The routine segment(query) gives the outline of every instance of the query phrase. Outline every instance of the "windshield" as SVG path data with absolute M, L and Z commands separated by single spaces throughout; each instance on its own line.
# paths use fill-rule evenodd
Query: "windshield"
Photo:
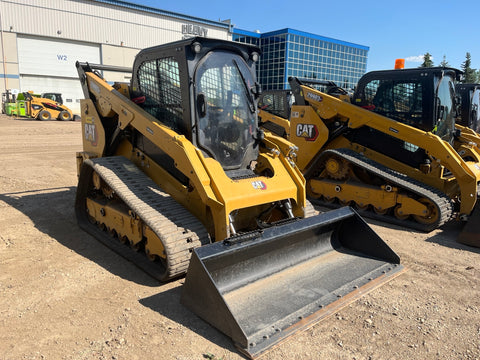
M 438 120 L 433 132 L 444 140 L 450 142 L 453 140 L 453 136 L 456 116 L 455 101 L 455 93 L 453 79 L 449 76 L 443 76 L 440 80 L 437 89 L 437 97 L 436 112 Z
M 471 111 L 470 115 L 471 119 L 471 128 L 477 132 L 479 132 L 480 130 L 480 110 L 479 112 L 480 106 L 480 88 L 479 90 L 478 88 L 473 91 L 472 95 L 471 106 Z
M 223 168 L 230 169 L 237 168 L 245 163 L 244 158 L 246 153 L 252 153 L 246 150 L 253 145 L 254 141 L 253 135 L 256 130 L 256 116 L 253 97 L 250 88 L 254 85 L 254 81 L 248 68 L 243 59 L 237 55 L 221 51 L 209 53 L 200 63 L 196 71 L 196 101 L 201 103 L 197 112 L 199 117 L 198 126 L 198 142 L 201 147 L 222 164 Z

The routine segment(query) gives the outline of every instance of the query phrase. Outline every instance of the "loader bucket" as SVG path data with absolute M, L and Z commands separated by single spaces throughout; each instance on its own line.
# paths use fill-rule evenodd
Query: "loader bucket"
M 464 227 L 460 233 L 457 239 L 458 242 L 464 244 L 474 247 L 480 247 L 480 205 L 476 205 L 472 213 Z
M 250 358 L 254 359 L 295 332 L 306 329 L 323 318 L 332 314 L 364 294 L 401 273 L 402 269 L 399 258 L 363 220 L 353 209 L 345 207 L 312 217 L 269 228 L 255 234 L 249 234 L 250 239 L 231 239 L 194 249 L 182 293 L 181 302 L 200 317 L 230 337 L 241 351 Z

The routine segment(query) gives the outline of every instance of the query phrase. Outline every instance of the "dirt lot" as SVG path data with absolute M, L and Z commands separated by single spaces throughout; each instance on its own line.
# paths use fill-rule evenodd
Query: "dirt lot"
M 81 130 L 79 122 L 42 122 L 11 119 L 1 115 L 0 123 L 0 359 L 200 359 L 211 358 L 227 360 L 242 359 L 229 339 L 186 310 L 179 302 L 182 279 L 162 286 L 79 229 L 74 218 L 73 206 L 76 183 L 75 151 L 81 150 Z M 408 271 L 382 287 L 375 290 L 309 330 L 298 334 L 264 356 L 264 360 L 281 359 L 480 359 L 480 251 L 454 242 L 461 227 L 456 222 L 430 234 L 416 233 L 399 227 L 391 228 L 369 221 L 374 230 L 399 254 Z

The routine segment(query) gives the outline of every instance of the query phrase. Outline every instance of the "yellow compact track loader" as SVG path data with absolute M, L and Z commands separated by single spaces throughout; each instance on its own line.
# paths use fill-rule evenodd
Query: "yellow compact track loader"
M 142 50 L 136 57 L 132 70 L 85 63 L 76 63 L 85 96 L 81 103 L 83 151 L 77 154 L 79 180 L 75 206 L 79 226 L 159 280 L 166 281 L 187 274 L 181 300 L 188 308 L 232 338 L 238 348 L 250 357 L 256 357 L 293 333 L 309 326 L 401 272 L 403 268 L 398 257 L 353 210 L 347 207 L 318 215 L 306 199 L 305 180 L 292 159 L 293 146 L 283 138 L 264 133 L 258 126 L 256 109 L 260 86 L 255 81 L 255 64 L 260 54 L 259 48 L 232 42 L 198 37 Z M 132 83 L 109 85 L 100 74 L 102 70 L 132 72 Z
M 462 158 L 471 161 L 477 161 L 480 145 L 478 108 L 480 89 L 477 84 L 453 84 L 461 79 L 462 73 L 459 69 L 440 67 L 432 67 L 430 68 L 419 68 L 373 71 L 366 74 L 359 80 L 355 92 L 352 96 L 352 103 L 365 108 L 399 122 L 427 131 L 434 133 L 449 143 Z M 472 156 L 470 149 L 472 144 L 476 149 L 476 155 Z
M 480 168 L 479 158 L 480 148 L 480 121 L 478 109 L 480 101 L 480 84 L 456 84 L 453 89 L 453 80 L 460 80 L 462 72 L 452 68 L 437 67 L 435 68 L 420 68 L 396 70 L 374 71 L 367 73 L 360 79 L 353 97 L 353 103 L 369 108 L 373 111 L 393 119 L 436 134 L 449 143 L 476 174 Z M 456 241 L 469 245 L 480 247 L 480 208 L 477 204 L 468 217 L 459 215 L 460 220 L 468 220 Z M 388 106 L 389 102 L 395 104 L 394 108 Z M 451 195 L 458 198 L 458 192 Z M 461 178 L 461 172 L 455 176 Z
M 460 115 L 457 119 L 457 128 L 461 129 L 462 133 L 470 135 L 470 139 L 478 144 L 480 128 L 480 84 L 456 84 L 455 90 L 460 102 Z M 469 245 L 478 246 L 480 235 L 480 207 L 477 206 L 466 225 L 464 227 L 457 239 L 460 242 Z
M 469 128 L 475 131 L 477 134 L 480 133 L 480 84 L 456 84 L 455 89 L 460 101 L 460 115 L 457 119 L 457 123 L 461 125 Z
M 474 132 L 463 132 L 460 127 L 455 127 L 455 102 L 454 83 L 456 72 L 450 69 L 443 69 L 438 73 L 427 70 L 415 74 L 423 83 L 412 77 L 392 82 L 392 76 L 401 76 L 403 70 L 395 70 L 381 78 L 370 79 L 362 89 L 366 95 L 362 98 L 358 95 L 353 97 L 355 105 L 306 85 L 296 78 L 289 78 L 291 90 L 265 91 L 259 101 L 261 127 L 289 140 L 298 147 L 297 164 L 307 180 L 307 192 L 312 201 L 329 206 L 351 205 L 356 207 L 360 214 L 423 231 L 430 231 L 441 226 L 453 217 L 464 220 L 471 214 L 477 201 L 478 184 L 480 180 L 480 142 Z

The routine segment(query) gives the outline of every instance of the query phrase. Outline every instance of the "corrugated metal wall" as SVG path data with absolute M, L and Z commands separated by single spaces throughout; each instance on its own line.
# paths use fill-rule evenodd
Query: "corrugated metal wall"
M 45 89 L 29 89 L 32 85 L 50 84 L 53 89 L 58 84 L 58 89 L 68 94 L 74 108 L 79 100 L 77 94 L 82 92 L 74 91 L 79 85 L 71 85 L 72 89 L 65 88 L 64 84 L 74 84 L 73 80 L 78 81 L 74 66 L 66 61 L 72 59 L 89 60 L 88 52 L 80 51 L 79 47 L 95 46 L 100 50 L 100 63 L 121 66 L 132 66 L 134 57 L 140 49 L 182 39 L 186 36 L 193 36 L 195 31 L 200 29 L 203 36 L 220 39 L 231 40 L 232 35 L 229 31 L 229 25 L 214 21 L 140 6 L 133 3 L 111 0 L 0 0 L 0 94 L 7 89 L 35 90 L 43 93 Z M 73 74 L 57 71 L 60 67 L 51 63 L 56 60 L 71 66 Z M 47 55 L 39 51 L 35 54 L 35 46 L 42 47 L 46 44 L 54 43 Z M 111 80 L 120 81 L 128 81 L 128 74 L 115 74 Z M 23 66 L 29 62 L 34 62 L 38 73 L 32 73 L 31 68 Z M 34 42 L 31 49 L 21 44 L 26 38 Z M 18 60 L 17 54 L 26 57 Z M 68 49 L 72 50 L 67 54 Z
M 215 26 L 186 19 L 174 18 L 159 14 L 111 5 L 89 0 L 1 0 L 0 5 L 2 31 L 61 38 L 80 41 L 123 46 L 140 49 L 151 46 L 182 39 L 182 25 L 187 24 L 198 25 L 208 30 L 207 37 L 231 40 L 231 35 L 225 27 Z

